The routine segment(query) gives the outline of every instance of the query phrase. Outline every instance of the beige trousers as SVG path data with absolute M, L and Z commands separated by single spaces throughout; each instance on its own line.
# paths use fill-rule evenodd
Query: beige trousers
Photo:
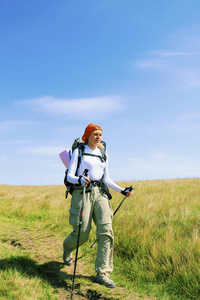
M 98 186 L 93 187 L 91 192 L 85 194 L 83 213 L 80 236 L 79 246 L 86 242 L 88 239 L 91 228 L 91 224 L 92 220 L 93 220 L 97 227 L 97 239 L 98 243 L 97 256 L 95 263 L 95 269 L 97 273 L 104 273 L 110 275 L 113 270 L 113 255 L 114 239 L 112 226 L 112 222 L 113 212 L 111 207 L 107 196 L 103 194 Z M 76 250 L 79 225 L 80 213 L 83 194 L 82 195 L 83 188 L 75 189 L 72 196 L 70 212 L 69 223 L 73 226 L 73 230 L 69 236 L 64 240 L 63 246 L 67 253 L 71 253 L 75 248 Z

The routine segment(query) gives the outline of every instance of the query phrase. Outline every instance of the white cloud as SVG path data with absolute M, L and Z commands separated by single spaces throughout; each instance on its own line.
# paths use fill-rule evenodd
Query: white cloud
M 4 146 L 8 146 L 6 145 L 10 146 L 23 145 L 28 143 L 29 144 L 35 143 L 35 141 L 33 140 L 17 140 L 14 139 L 10 140 L 0 141 L 0 145 Z
M 180 156 L 176 157 L 178 156 L 174 156 L 167 153 L 162 152 L 162 151 L 155 150 L 151 152 L 150 155 L 150 159 L 152 159 L 158 162 L 173 162 L 177 160 L 178 158 L 180 161 Z
M 154 50 L 156 51 L 152 51 L 146 55 L 150 58 L 140 60 L 136 62 L 135 61 L 135 65 L 141 68 L 145 68 L 160 69 L 164 69 L 175 66 L 174 65 L 174 59 L 177 58 L 177 59 L 182 57 L 189 56 L 193 56 L 197 54 L 193 52 L 191 52 L 173 51 L 169 50 Z M 174 58 L 173 60 L 173 64 L 171 66 L 171 59 Z
M 158 74 L 164 76 L 162 80 L 165 80 L 165 85 L 169 83 L 173 84 L 176 89 L 189 89 L 194 88 L 200 86 L 200 78 L 199 59 L 200 53 L 197 48 L 197 51 L 191 51 L 196 49 L 196 45 L 191 46 L 190 51 L 178 50 L 157 50 L 146 53 L 146 58 L 133 62 L 130 64 L 143 70 L 150 70 L 157 71 Z M 187 45 L 184 47 L 187 48 Z
M 34 122 L 23 120 L 24 121 L 18 120 L 8 120 L 0 122 L 0 131 L 11 131 L 15 129 L 17 128 L 15 127 L 20 127 L 27 126 L 34 123 Z
M 175 51 L 165 50 L 161 50 L 159 51 L 153 51 L 152 53 L 158 54 L 158 55 L 166 57 L 181 56 L 192 56 L 197 54 L 193 52 L 187 52 Z
M 173 130 L 172 131 L 180 134 L 196 132 L 200 132 L 200 125 L 195 124 L 191 124 L 187 125 L 187 124 L 180 123 L 176 122 L 178 123 L 173 123 L 169 125 L 169 129 Z
M 184 82 L 183 87 L 183 89 L 191 88 L 200 86 L 200 72 L 195 70 L 191 70 L 187 69 L 183 70 L 182 69 L 179 71 L 179 75 L 183 82 Z
M 139 180 L 167 179 L 174 178 L 182 178 L 199 177 L 200 173 L 198 164 L 191 158 L 183 155 L 172 155 L 166 152 L 155 149 L 142 157 L 138 156 L 132 157 L 128 157 L 123 159 L 123 164 L 119 163 L 116 170 L 114 165 L 112 170 L 111 168 L 111 175 L 114 176 L 119 172 L 118 169 L 127 176 L 123 180 Z
M 200 114 L 197 112 L 189 112 L 181 115 L 177 115 L 176 119 L 169 124 L 168 125 L 167 127 L 175 133 L 181 134 L 190 133 L 195 133 L 200 132 Z
M 2 161 L 6 159 L 6 155 L 4 154 L 0 154 L 0 162 L 2 159 Z
M 24 105 L 32 107 L 30 108 L 35 108 L 40 111 L 48 113 L 51 113 L 55 115 L 60 115 L 62 114 L 67 115 L 70 117 L 79 116 L 77 117 L 82 117 L 94 115 L 98 115 L 103 117 L 104 114 L 110 114 L 116 111 L 118 111 L 126 107 L 125 100 L 124 98 L 117 96 L 113 96 L 97 97 L 91 98 L 69 99 L 62 99 L 49 96 L 46 96 L 37 98 L 33 99 L 30 99 L 22 101 L 19 101 L 15 104 L 20 105 Z
M 36 146 L 38 147 L 32 146 L 23 146 L 25 147 L 21 147 L 17 149 L 16 150 L 16 151 L 22 154 L 24 154 L 34 156 L 58 156 L 60 152 L 62 152 L 64 149 L 61 147 L 49 146 L 50 147 L 42 146 Z
M 136 66 L 143 69 L 157 69 L 161 70 L 167 68 L 167 65 L 165 61 L 161 59 L 144 59 L 146 60 L 141 60 L 135 63 Z

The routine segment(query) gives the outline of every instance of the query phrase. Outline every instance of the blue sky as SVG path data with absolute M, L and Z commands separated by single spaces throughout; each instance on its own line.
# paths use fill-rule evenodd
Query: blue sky
M 200 127 L 200 2 L 192 0 L 151 0 L 122 0 L 45 0 L 39 1 L 9 0 L 1 2 L 0 17 L 0 87 L 0 184 L 36 185 L 62 184 L 65 168 L 59 157 L 60 152 L 71 147 L 74 139 L 82 135 L 85 128 L 89 123 L 97 123 L 103 127 L 103 139 L 107 144 L 110 177 L 115 181 L 134 180 L 145 180 L 200 177 L 199 141 Z

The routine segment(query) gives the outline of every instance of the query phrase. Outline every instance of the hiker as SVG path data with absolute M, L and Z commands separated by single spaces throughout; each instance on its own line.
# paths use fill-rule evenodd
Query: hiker
M 90 234 L 92 218 L 97 228 L 97 239 L 98 243 L 97 256 L 95 263 L 95 269 L 97 274 L 95 280 L 99 283 L 111 288 L 115 288 L 115 284 L 109 277 L 113 270 L 113 253 L 114 239 L 112 225 L 112 218 L 113 214 L 111 206 L 109 202 L 110 196 L 108 188 L 110 188 L 128 197 L 132 194 L 131 193 L 128 188 L 122 188 L 110 179 L 108 171 L 108 156 L 106 152 L 106 160 L 101 159 L 102 155 L 102 151 L 100 150 L 102 147 L 102 128 L 96 124 L 89 124 L 86 128 L 82 139 L 85 143 L 84 150 L 79 168 L 77 171 L 78 153 L 78 148 L 74 150 L 68 169 L 67 180 L 76 185 L 72 194 L 71 206 L 69 212 L 70 212 L 69 223 L 73 226 L 73 230 L 63 243 L 63 260 L 66 265 L 70 266 L 72 263 L 72 251 L 76 249 L 79 226 L 79 215 L 81 207 L 81 202 L 83 195 L 83 187 L 86 187 L 81 227 L 79 245 L 81 245 L 87 241 Z M 87 177 L 83 175 L 85 168 L 89 170 Z

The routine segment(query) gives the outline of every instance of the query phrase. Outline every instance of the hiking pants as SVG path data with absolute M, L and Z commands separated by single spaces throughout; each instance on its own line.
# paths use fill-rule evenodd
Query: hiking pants
M 107 196 L 103 194 L 98 186 L 93 187 L 91 192 L 85 194 L 83 213 L 80 236 L 79 246 L 86 242 L 88 239 L 91 228 L 91 224 L 92 220 L 93 220 L 97 227 L 97 239 L 98 243 L 97 256 L 95 263 L 95 269 L 97 273 L 104 273 L 110 275 L 113 270 L 113 255 L 114 239 L 112 226 L 112 222 L 113 212 L 111 207 Z M 74 190 L 72 197 L 71 204 L 69 222 L 73 227 L 73 231 L 71 233 L 64 241 L 63 246 L 66 252 L 69 253 L 76 249 L 79 227 L 80 213 L 83 194 L 83 188 L 79 188 Z

